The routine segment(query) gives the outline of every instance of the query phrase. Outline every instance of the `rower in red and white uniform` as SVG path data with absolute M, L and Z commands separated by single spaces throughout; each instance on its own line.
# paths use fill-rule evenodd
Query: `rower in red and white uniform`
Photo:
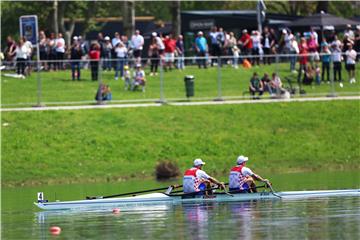
M 225 189 L 225 184 L 208 175 L 205 171 L 201 170 L 202 166 L 205 165 L 205 161 L 204 163 L 201 159 L 195 159 L 194 162 L 194 166 L 191 168 L 185 171 L 183 179 L 183 189 L 184 193 L 188 193 L 197 192 L 200 194 L 204 194 L 204 190 L 209 189 L 210 187 L 210 183 L 212 183 L 217 184 L 220 188 Z
M 257 192 L 255 181 L 256 180 L 264 182 L 267 184 L 272 184 L 268 181 L 270 180 L 265 179 L 260 176 L 256 174 L 249 168 L 245 167 L 246 162 L 248 161 L 248 157 L 242 156 L 242 155 L 237 158 L 237 165 L 232 168 L 231 169 L 229 177 L 229 191 L 238 191 L 246 193 Z

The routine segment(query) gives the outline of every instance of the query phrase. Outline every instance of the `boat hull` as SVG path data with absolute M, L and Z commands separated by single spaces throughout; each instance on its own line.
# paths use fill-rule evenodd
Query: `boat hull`
M 300 191 L 278 192 L 276 195 L 270 192 L 248 193 L 239 193 L 233 194 L 217 193 L 209 197 L 203 196 L 195 196 L 167 195 L 163 193 L 155 193 L 130 197 L 86 200 L 70 201 L 63 201 L 35 203 L 34 204 L 41 209 L 46 210 L 65 210 L 72 209 L 77 210 L 93 208 L 101 209 L 104 208 L 118 207 L 123 210 L 128 209 L 135 209 L 139 208 L 144 209 L 152 209 L 163 206 L 186 203 L 196 203 L 219 202 L 230 202 L 255 200 L 278 199 L 309 198 L 327 197 L 336 196 L 360 196 L 360 189 L 351 189 L 347 190 L 335 190 L 313 191 Z

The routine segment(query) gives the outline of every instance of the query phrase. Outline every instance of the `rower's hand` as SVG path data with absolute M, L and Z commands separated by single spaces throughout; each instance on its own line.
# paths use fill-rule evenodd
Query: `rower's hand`
M 225 190 L 225 185 L 222 181 L 221 183 L 220 181 L 219 188 Z
M 264 183 L 265 182 L 267 186 L 271 186 L 272 185 L 270 181 L 268 179 L 264 179 Z

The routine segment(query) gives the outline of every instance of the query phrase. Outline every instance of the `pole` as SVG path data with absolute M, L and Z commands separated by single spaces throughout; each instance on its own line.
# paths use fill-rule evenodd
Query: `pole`
M 221 59 L 219 56 L 217 59 L 217 73 L 218 71 L 217 78 L 217 82 L 218 90 L 217 88 L 218 95 L 216 99 L 214 100 L 217 101 L 223 101 L 222 94 L 222 84 L 221 67 Z
M 165 103 L 166 101 L 165 102 L 164 91 L 164 85 L 163 70 L 163 62 L 161 58 L 161 55 L 160 58 L 160 103 Z
M 261 16 L 261 5 L 260 0 L 258 0 L 257 3 L 257 17 L 258 29 L 259 33 L 262 33 L 262 29 Z

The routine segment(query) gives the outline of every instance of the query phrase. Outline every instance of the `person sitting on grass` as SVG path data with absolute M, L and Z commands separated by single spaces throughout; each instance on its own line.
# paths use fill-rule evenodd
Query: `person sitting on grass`
M 112 95 L 111 90 L 109 86 L 102 83 L 101 85 L 100 83 L 98 90 L 96 94 L 95 99 L 96 100 L 101 102 L 102 101 L 108 101 L 112 100 Z
M 270 86 L 271 79 L 269 77 L 268 73 L 264 73 L 264 75 L 261 79 L 262 84 L 264 89 L 264 92 L 267 91 L 271 94 L 272 94 L 271 84 Z
M 271 184 L 268 179 L 265 179 L 260 176 L 256 174 L 249 168 L 245 167 L 246 162 L 248 161 L 248 157 L 242 156 L 242 155 L 237 158 L 236 164 L 237 162 L 237 165 L 231 168 L 229 178 L 229 191 L 234 191 L 242 193 L 253 193 L 257 192 L 257 188 L 255 182 L 255 180 L 264 182 L 268 185 L 272 185 Z
M 264 88 L 262 83 L 259 78 L 256 72 L 255 71 L 251 79 L 250 80 L 250 84 L 249 89 L 250 93 L 253 97 L 255 99 L 259 99 L 259 98 L 263 93 L 264 92 Z M 260 96 L 257 98 L 255 97 L 255 93 L 258 93 L 259 95 Z
M 146 85 L 145 73 L 141 68 L 141 64 L 138 63 L 136 66 L 136 69 L 133 75 L 134 79 L 132 83 L 131 90 L 134 91 L 136 90 L 138 86 L 140 86 L 142 87 L 142 91 L 145 92 L 145 83 Z
M 305 72 L 303 80 L 303 84 L 307 85 L 311 85 L 314 80 L 315 76 L 315 69 L 310 65 L 312 64 L 308 64 L 305 69 Z
M 130 66 L 126 65 L 124 67 L 124 86 L 125 90 L 129 90 L 131 87 L 131 71 L 130 73 L 129 67 Z
M 285 90 L 282 86 L 282 82 L 279 76 L 275 73 L 273 73 L 272 76 L 272 78 L 270 82 L 271 92 L 274 94 L 279 96 L 280 95 L 284 92 L 285 92 Z
M 217 184 L 220 188 L 225 189 L 225 186 L 223 182 L 221 182 L 210 176 L 204 171 L 202 170 L 202 166 L 205 165 L 205 161 L 204 163 L 201 159 L 196 159 L 195 158 L 193 167 L 185 171 L 183 179 L 183 189 L 184 193 L 194 193 L 197 195 L 205 195 L 209 194 L 204 190 L 211 189 L 211 183 Z

